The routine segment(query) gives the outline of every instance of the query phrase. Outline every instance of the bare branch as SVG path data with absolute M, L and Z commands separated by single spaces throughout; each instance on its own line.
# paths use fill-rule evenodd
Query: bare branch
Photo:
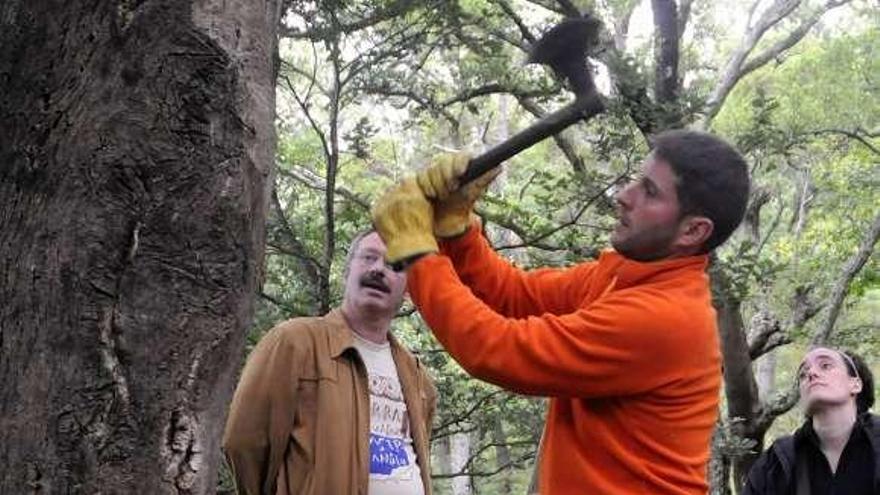
M 425 5 L 424 1 L 406 0 L 398 0 L 382 6 L 364 17 L 347 23 L 340 23 L 328 26 L 323 25 L 302 30 L 285 26 L 280 27 L 279 34 L 282 38 L 307 39 L 314 41 L 325 41 L 337 36 L 341 33 L 346 34 L 365 29 L 400 16 L 409 10 L 419 6 L 430 9 L 432 5 Z M 311 22 L 306 24 L 313 25 Z
M 308 314 L 298 309 L 293 305 L 261 290 L 258 295 L 263 299 L 271 303 L 284 311 L 286 315 L 292 317 L 305 316 L 309 316 Z
M 773 234 L 777 229 L 781 223 L 782 216 L 785 210 L 785 203 L 779 200 L 779 206 L 770 228 L 766 230 L 756 249 L 756 256 L 760 256 L 764 248 Z
M 812 297 L 812 286 L 801 286 L 797 287 L 790 303 L 791 311 L 789 318 L 782 324 L 775 316 L 763 311 L 756 313 L 751 322 L 748 337 L 750 359 L 754 360 L 780 346 L 790 343 L 793 335 L 802 329 L 806 323 L 822 309 L 822 305 L 814 301 Z
M 805 19 L 784 38 L 746 63 L 747 58 L 766 32 L 792 13 L 800 4 L 800 0 L 777 0 L 753 25 L 749 24 L 741 45 L 732 53 L 722 73 L 718 83 L 708 99 L 704 111 L 703 125 L 707 126 L 720 109 L 729 93 L 743 76 L 765 65 L 799 42 L 827 11 L 850 2 L 852 0 L 830 0 Z
M 443 423 L 433 428 L 431 438 L 435 440 L 449 434 L 443 431 L 451 428 L 451 426 L 466 420 L 486 402 L 487 402 L 499 395 L 505 393 L 504 390 L 499 389 L 495 389 L 484 395 L 472 403 L 470 407 L 459 415 L 454 417 Z
M 537 40 L 528 27 L 519 15 L 514 10 L 506 0 L 491 0 L 491 2 L 495 4 L 512 20 L 519 30 L 522 37 L 527 43 L 532 44 Z
M 418 40 L 423 40 L 432 28 L 431 23 L 425 20 L 427 13 L 404 25 L 397 27 L 395 31 L 384 36 L 379 42 L 355 56 L 346 64 L 341 67 L 341 72 L 346 72 L 347 76 L 342 81 L 345 85 L 362 71 L 377 65 L 383 60 L 400 58 L 405 47 L 413 45 Z M 430 45 L 427 50 L 432 50 L 436 45 Z M 412 30 L 413 26 L 420 26 L 420 29 Z M 438 33 L 438 41 L 442 36 Z
M 606 195 L 609 189 L 629 175 L 630 170 L 628 165 L 626 170 L 614 180 L 609 183 L 601 190 L 585 202 L 572 217 L 571 219 L 523 241 L 522 243 L 496 247 L 497 250 L 511 249 L 537 245 L 541 241 L 562 230 L 570 227 L 576 225 L 580 218 L 586 211 L 590 207 L 599 199 Z
M 283 168 L 279 166 L 276 169 L 281 176 L 292 179 L 302 184 L 311 189 L 319 191 L 326 191 L 326 181 L 317 174 L 305 168 L 294 165 L 288 165 Z M 334 190 L 335 194 L 355 204 L 367 212 L 370 208 L 370 202 L 351 190 L 341 186 L 337 186 Z
M 779 320 L 767 311 L 759 311 L 753 317 L 750 326 L 748 337 L 749 355 L 752 361 L 765 354 L 771 350 L 777 347 L 791 342 L 791 338 L 787 333 L 783 331 Z
M 880 213 L 874 219 L 870 228 L 863 239 L 856 254 L 851 257 L 844 266 L 843 271 L 832 288 L 828 313 L 822 326 L 813 337 L 812 342 L 815 346 L 826 343 L 831 334 L 852 281 L 866 263 L 869 258 L 874 251 L 874 246 L 880 236 Z
M 876 137 L 876 135 L 872 135 L 864 130 L 858 129 L 854 131 L 843 129 L 828 128 L 830 129 L 820 129 L 803 133 L 806 134 L 820 135 L 825 134 L 839 134 L 856 140 L 868 148 L 874 153 L 880 155 L 880 149 L 868 140 L 868 138 Z
M 280 202 L 277 192 L 277 185 L 272 190 L 271 198 L 273 209 L 281 227 L 281 231 L 290 248 L 289 253 L 302 261 L 301 266 L 314 286 L 317 287 L 320 277 L 319 272 L 324 269 L 320 262 L 310 255 L 304 245 L 301 243 L 289 222 L 283 207 Z
M 395 97 L 402 97 L 415 103 L 420 107 L 426 110 L 440 115 L 448 121 L 455 129 L 459 124 L 457 117 L 452 114 L 438 103 L 429 97 L 422 95 L 411 89 L 393 88 L 387 85 L 376 85 L 362 84 L 357 88 L 367 94 Z
M 502 463 L 492 470 L 482 471 L 475 471 L 471 470 L 473 464 L 479 457 L 482 453 L 491 448 L 500 447 L 535 446 L 535 442 L 530 439 L 526 440 L 503 442 L 490 442 L 483 445 L 475 453 L 470 456 L 459 471 L 452 473 L 440 473 L 432 474 L 432 479 L 448 479 L 460 477 L 490 477 L 510 468 L 515 467 L 521 467 L 522 463 L 535 457 L 536 450 L 530 450 L 516 459 L 506 463 Z
M 809 285 L 801 285 L 795 288 L 795 292 L 792 298 L 791 306 L 792 310 L 789 318 L 784 325 L 790 329 L 789 333 L 799 330 L 823 308 L 822 303 L 816 302 L 813 297 L 813 286 Z
M 582 174 L 585 170 L 583 160 L 576 152 L 570 141 L 565 137 L 563 133 L 556 133 L 552 137 L 557 146 L 563 153 L 575 171 Z M 517 100 L 523 108 L 539 118 L 543 118 L 547 113 L 530 99 L 525 97 L 521 97 L 517 95 Z
M 325 158 L 329 159 L 330 153 L 331 155 L 326 135 L 312 115 L 310 111 L 310 106 L 307 101 L 301 98 L 295 87 L 289 77 L 285 75 L 283 78 L 286 83 L 287 87 L 305 116 L 311 127 L 320 140 Z
M 456 103 L 463 102 L 479 97 L 495 94 L 509 94 L 517 98 L 547 97 L 559 93 L 562 86 L 558 84 L 548 88 L 529 90 L 511 87 L 498 83 L 490 83 L 479 87 L 467 89 L 458 94 L 439 103 L 440 106 L 445 107 Z
M 769 189 L 760 185 L 754 185 L 751 195 L 751 199 L 746 210 L 743 222 L 747 229 L 754 245 L 758 243 L 760 236 L 760 216 L 762 208 L 773 198 Z
M 789 49 L 799 42 L 820 19 L 828 10 L 843 5 L 851 0 L 844 0 L 842 1 L 829 1 L 823 8 L 818 10 L 794 29 L 784 38 L 780 40 L 766 50 L 750 59 L 742 68 L 740 72 L 740 78 L 757 69 L 765 65 L 769 62 L 780 57 L 782 53 Z

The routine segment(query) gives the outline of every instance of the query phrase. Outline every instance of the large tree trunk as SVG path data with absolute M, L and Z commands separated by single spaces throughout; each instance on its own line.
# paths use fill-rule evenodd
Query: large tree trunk
M 764 431 L 757 431 L 756 420 L 761 412 L 757 385 L 754 377 L 745 328 L 742 318 L 740 297 L 721 267 L 715 262 L 710 269 L 714 305 L 718 314 L 718 324 L 723 354 L 723 367 L 724 389 L 727 400 L 727 415 L 730 421 L 731 432 L 740 438 L 757 440 L 756 452 L 738 457 L 731 462 L 736 486 L 740 486 L 756 457 L 756 453 L 761 452 Z
M 251 316 L 262 264 L 267 187 L 273 158 L 274 62 L 278 2 L 150 0 L 77 2 L 0 0 L 0 399 L 0 493 L 212 493 L 219 460 L 219 439 Z

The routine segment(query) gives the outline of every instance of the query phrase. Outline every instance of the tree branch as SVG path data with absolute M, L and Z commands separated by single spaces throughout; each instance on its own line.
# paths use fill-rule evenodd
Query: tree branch
M 499 83 L 490 83 L 479 87 L 467 89 L 437 104 L 442 107 L 446 107 L 458 103 L 467 101 L 478 97 L 496 94 L 509 94 L 517 98 L 549 97 L 558 93 L 561 89 L 561 85 L 557 85 L 547 88 L 527 90 L 510 87 Z
M 388 85 L 379 85 L 361 84 L 357 89 L 367 94 L 387 96 L 388 97 L 402 97 L 410 101 L 414 102 L 420 107 L 434 114 L 439 114 L 445 119 L 455 128 L 459 125 L 458 119 L 451 113 L 439 104 L 430 98 L 419 94 L 411 89 L 393 88 Z
M 535 36 L 532 33 L 521 17 L 517 14 L 508 2 L 504 0 L 489 0 L 499 7 L 503 13 L 509 17 L 519 30 L 522 37 L 528 44 L 534 44 L 536 40 Z
M 501 389 L 495 389 L 476 400 L 468 409 L 461 414 L 450 419 L 433 428 L 431 438 L 434 440 L 448 435 L 449 433 L 443 431 L 454 425 L 461 422 L 468 418 L 486 402 L 505 392 Z
M 800 0 L 777 0 L 753 25 L 749 23 L 742 43 L 730 56 L 716 86 L 707 101 L 704 110 L 703 127 L 707 127 L 719 110 L 733 88 L 743 76 L 765 65 L 799 42 L 825 13 L 831 9 L 847 3 L 852 0 L 830 0 L 802 22 L 784 38 L 745 64 L 747 58 L 766 32 L 794 11 L 800 4 Z M 752 13 L 757 4 L 752 6 Z
M 305 116 L 311 127 L 320 140 L 325 158 L 329 159 L 331 153 L 326 136 L 324 132 L 313 117 L 312 115 L 307 101 L 301 98 L 289 77 L 285 75 L 283 78 L 287 85 L 295 100 Z
M 298 309 L 291 304 L 267 293 L 261 290 L 258 295 L 263 299 L 271 303 L 284 311 L 286 315 L 290 317 L 309 316 L 310 315 Z
M 753 361 L 771 350 L 777 347 L 791 342 L 791 338 L 782 329 L 780 321 L 767 311 L 759 311 L 753 316 L 748 334 L 749 357 Z
M 560 224 L 534 236 L 518 244 L 502 246 L 497 247 L 496 250 L 511 249 L 537 245 L 538 242 L 566 228 L 576 225 L 578 221 L 588 208 L 600 198 L 607 194 L 607 191 L 630 173 L 629 165 L 627 169 L 613 181 L 608 184 L 601 190 L 585 202 L 578 210 L 569 221 Z
M 576 173 L 583 173 L 585 169 L 583 159 L 578 155 L 570 141 L 560 132 L 552 136 L 553 140 L 569 162 Z M 545 116 L 546 112 L 535 103 L 531 99 L 517 95 L 516 98 L 521 106 L 539 119 Z
M 535 450 L 531 450 L 520 456 L 515 460 L 498 465 L 495 469 L 484 471 L 472 471 L 471 468 L 473 464 L 485 450 L 496 447 L 507 446 L 522 446 L 535 445 L 534 440 L 525 440 L 506 442 L 489 442 L 483 445 L 475 453 L 470 456 L 459 471 L 454 473 L 442 473 L 432 474 L 432 479 L 448 479 L 467 476 L 468 477 L 490 477 L 512 467 L 519 467 L 524 462 L 535 457 Z
M 874 251 L 874 246 L 880 236 L 880 213 L 874 219 L 870 227 L 862 241 L 856 254 L 851 257 L 844 266 L 843 271 L 833 286 L 830 299 L 829 310 L 822 326 L 814 336 L 812 340 L 813 345 L 822 345 L 826 343 L 833 329 L 852 281 L 866 263 Z
M 845 0 L 841 1 L 830 1 L 822 8 L 813 13 L 811 16 L 803 21 L 784 38 L 776 42 L 769 48 L 752 58 L 742 66 L 739 77 L 741 78 L 753 71 L 765 65 L 772 60 L 777 59 L 781 54 L 789 49 L 799 42 L 820 19 L 827 11 L 849 2 L 851 0 Z
M 853 131 L 842 129 L 828 128 L 830 129 L 820 129 L 806 132 L 805 134 L 819 135 L 826 134 L 839 134 L 856 140 L 871 150 L 875 154 L 880 155 L 880 150 L 866 138 L 876 137 L 863 130 L 859 129 Z M 862 132 L 864 136 L 860 134 Z
M 319 286 L 320 273 L 324 268 L 321 263 L 310 255 L 305 247 L 299 240 L 290 224 L 277 194 L 277 185 L 272 190 L 271 199 L 275 215 L 276 215 L 287 242 L 291 248 L 290 254 L 301 260 L 301 267 L 308 277 L 312 286 L 316 288 Z
M 322 177 L 307 169 L 294 165 L 291 165 L 283 167 L 275 167 L 280 176 L 292 179 L 311 189 L 318 191 L 326 191 L 326 182 Z M 358 206 L 365 211 L 369 211 L 370 207 L 370 202 L 351 190 L 341 186 L 337 186 L 334 190 L 335 195 L 342 197 Z
M 321 25 L 303 30 L 282 25 L 279 30 L 279 36 L 296 39 L 308 39 L 314 41 L 325 41 L 337 36 L 341 33 L 346 34 L 365 29 L 398 17 L 417 6 L 424 6 L 424 8 L 432 8 L 423 1 L 407 0 L 396 0 L 377 9 L 373 12 L 361 18 L 345 23 L 339 23 L 331 26 Z M 299 16 L 306 21 L 306 26 L 316 26 L 313 16 L 299 11 Z

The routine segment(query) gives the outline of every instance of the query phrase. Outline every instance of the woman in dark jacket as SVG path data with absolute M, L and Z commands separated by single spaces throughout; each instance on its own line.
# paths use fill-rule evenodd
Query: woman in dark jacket
M 872 372 L 858 355 L 822 347 L 812 349 L 803 359 L 798 372 L 798 382 L 802 405 L 807 417 L 805 423 L 793 435 L 780 438 L 762 454 L 750 470 L 742 495 L 880 495 L 880 418 L 868 412 L 874 402 L 874 387 Z

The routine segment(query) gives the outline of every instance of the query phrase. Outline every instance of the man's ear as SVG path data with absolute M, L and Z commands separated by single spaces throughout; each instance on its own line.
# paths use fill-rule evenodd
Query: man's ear
M 676 244 L 680 247 L 687 250 L 695 249 L 699 251 L 712 234 L 714 227 L 712 220 L 704 216 L 688 216 L 680 222 L 678 237 Z

